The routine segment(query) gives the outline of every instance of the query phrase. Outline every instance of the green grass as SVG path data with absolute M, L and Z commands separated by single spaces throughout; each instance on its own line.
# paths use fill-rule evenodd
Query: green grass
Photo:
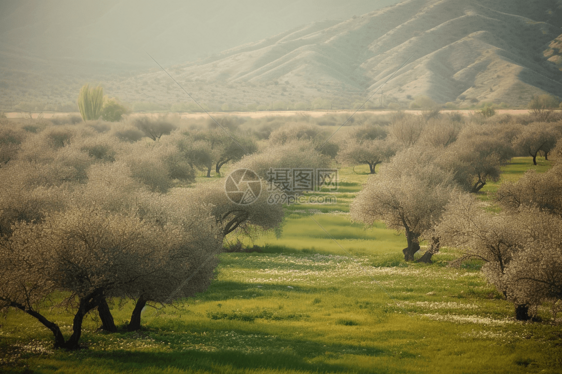
M 93 313 L 87 318 L 82 341 L 88 349 L 70 353 L 51 349 L 52 339 L 48 331 L 34 319 L 16 311 L 8 312 L 0 330 L 0 351 L 6 371 L 26 373 L 115 373 L 123 372 L 170 373 L 502 373 L 557 373 L 562 364 L 560 340 L 562 336 L 561 328 L 548 323 L 520 323 L 513 320 L 513 305 L 503 299 L 482 277 L 478 260 L 467 262 L 459 269 L 447 267 L 446 262 L 459 256 L 457 251 L 446 248 L 436 255 L 433 265 L 404 263 L 400 250 L 405 247 L 404 237 L 378 223 L 368 229 L 349 220 L 349 204 L 369 177 L 361 167 L 340 169 L 337 213 L 318 214 L 319 206 L 289 206 L 282 235 L 278 238 L 271 233 L 258 238 L 253 243 L 262 246 L 263 253 L 222 253 L 216 277 L 208 291 L 194 298 L 178 302 L 172 307 L 147 307 L 143 313 L 143 331 L 106 334 L 96 331 L 99 322 Z M 529 159 L 515 159 L 513 164 L 506 166 L 501 180 L 516 180 L 529 166 Z M 123 328 L 133 308 L 131 301 L 120 304 L 115 300 L 112 309 L 117 324 Z M 63 325 L 63 332 L 68 336 L 72 315 L 59 307 L 44 312 Z M 540 308 L 539 313 L 547 321 L 550 317 L 546 309 Z M 540 164 L 541 171 L 547 170 L 548 164 Z M 494 185 L 487 185 L 487 192 L 493 192 Z M 318 196 L 330 194 L 322 191 Z
M 510 163 L 501 168 L 502 173 L 499 182 L 488 182 L 481 190 L 478 195 L 481 200 L 488 201 L 493 200 L 495 194 L 500 184 L 506 182 L 515 182 L 528 170 L 535 170 L 538 172 L 545 172 L 550 169 L 552 165 L 551 161 L 547 161 L 541 157 L 537 157 L 537 166 L 533 165 L 532 158 L 530 157 L 516 157 L 512 159 Z

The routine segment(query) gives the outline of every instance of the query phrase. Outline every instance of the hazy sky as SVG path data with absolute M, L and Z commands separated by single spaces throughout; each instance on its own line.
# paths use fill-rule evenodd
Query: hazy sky
M 99 68 L 134 67 L 144 67 L 153 65 L 144 52 L 149 52 L 163 64 L 178 63 L 192 60 L 249 42 L 253 42 L 291 29 L 298 26 L 328 19 L 345 19 L 399 2 L 399 0 L 183 0 L 148 1 L 144 0 L 104 0 L 88 1 L 66 0 L 0 0 L 0 63 L 2 68 L 51 68 L 68 64 L 94 65 Z

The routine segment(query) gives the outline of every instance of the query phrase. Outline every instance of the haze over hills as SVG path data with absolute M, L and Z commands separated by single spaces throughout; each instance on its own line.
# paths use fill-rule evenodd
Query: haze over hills
M 102 0 L 91 2 L 68 0 L 20 0 L 16 1 L 0 1 L 0 102 L 23 100 L 64 101 L 66 86 L 72 87 L 72 102 L 75 98 L 77 88 L 86 81 L 110 80 L 121 74 L 131 75 L 156 66 L 146 53 L 150 53 L 164 66 L 192 61 L 249 42 L 254 42 L 304 24 L 327 19 L 343 20 L 400 1 L 396 0 L 288 0 L 189 0 L 163 0 L 158 2 L 146 0 Z M 11 89 L 11 95 L 6 95 L 5 89 Z
M 560 39 L 555 39 L 562 34 L 562 0 L 407 0 L 398 4 L 340 21 L 319 21 L 300 26 L 256 42 L 247 43 L 199 61 L 177 64 L 167 70 L 197 100 L 213 108 L 234 109 L 238 108 L 303 109 L 309 107 L 354 107 L 376 92 L 370 106 L 385 105 L 394 102 L 406 106 L 413 96 L 426 95 L 440 103 L 453 102 L 461 107 L 480 102 L 507 103 L 514 106 L 527 104 L 532 95 L 545 92 L 562 97 L 562 73 L 559 68 Z M 103 82 L 107 93 L 129 103 L 140 102 L 158 103 L 164 107 L 174 104 L 185 109 L 195 108 L 188 98 L 165 73 L 156 67 L 144 73 Z M 179 53 L 164 61 L 176 61 L 183 56 Z
M 516 105 L 525 105 L 533 94 L 546 92 L 562 97 L 562 73 L 543 54 L 551 42 L 562 33 L 562 3 L 558 1 L 498 0 L 492 2 L 483 0 L 407 0 L 400 4 L 337 23 L 316 23 L 257 43 L 246 45 L 226 51 L 219 57 L 194 66 L 177 67 L 174 71 L 175 77 L 186 82 L 222 82 L 226 84 L 259 84 L 274 82 L 290 86 L 300 100 L 308 96 L 329 96 L 344 92 L 371 92 L 388 80 L 383 90 L 386 100 L 402 100 L 419 95 L 426 95 L 441 103 L 486 101 Z M 313 92 L 319 87 L 321 93 Z
M 223 0 L 163 0 L 158 2 L 143 0 L 101 0 L 94 2 L 67 0 L 21 0 L 17 2 L 0 2 L 0 49 L 2 54 L 17 57 L 40 60 L 32 67 L 39 69 L 46 67 L 43 63 L 62 64 L 71 60 L 103 67 L 116 69 L 132 66 L 150 68 L 154 64 L 144 55 L 145 51 L 157 56 L 163 65 L 195 60 L 206 54 L 214 53 L 249 42 L 253 42 L 303 24 L 326 19 L 343 19 L 394 3 L 399 0 L 354 0 L 343 2 L 336 0 L 267 0 L 239 0 L 235 2 Z M 4 61 L 1 65 L 9 65 Z

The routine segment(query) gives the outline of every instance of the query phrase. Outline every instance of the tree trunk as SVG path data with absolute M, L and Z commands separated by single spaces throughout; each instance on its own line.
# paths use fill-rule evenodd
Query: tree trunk
M 517 320 L 524 321 L 530 320 L 531 318 L 528 313 L 528 309 L 529 309 L 528 305 L 516 305 L 515 308 L 515 316 Z
M 536 159 L 538 151 L 537 153 L 533 154 L 530 155 L 533 157 L 533 164 L 536 165 L 537 165 Z
M 70 338 L 66 342 L 57 324 L 51 322 L 39 313 L 20 304 L 12 302 L 9 304 L 13 307 L 17 308 L 34 317 L 40 321 L 45 326 L 53 332 L 55 339 L 54 348 L 64 348 L 70 350 L 74 350 L 80 348 L 78 343 L 81 336 L 81 329 L 84 316 L 90 311 L 98 306 L 101 297 L 100 290 L 96 290 L 85 297 L 81 298 L 78 310 L 75 315 L 73 322 L 73 332 Z
M 110 309 L 104 296 L 100 301 L 98 308 L 98 313 L 102 323 L 101 329 L 108 332 L 116 332 L 117 328 L 115 325 Z
M 15 308 L 19 309 L 35 318 L 50 330 L 51 330 L 53 334 L 55 339 L 54 348 L 63 348 L 65 345 L 65 340 L 63 335 L 58 325 L 50 321 L 39 313 L 32 309 L 28 309 L 24 306 L 18 303 L 11 302 L 10 305 Z
M 64 345 L 64 348 L 71 350 L 80 349 L 79 340 L 81 336 L 81 329 L 84 317 L 88 312 L 97 307 L 103 297 L 99 290 L 95 290 L 95 291 L 85 297 L 81 298 L 78 310 L 75 315 L 73 322 L 73 332 L 71 336 Z
M 471 193 L 476 193 L 480 191 L 486 184 L 486 182 L 483 182 L 480 180 L 476 182 L 472 188 Z
M 220 170 L 224 164 L 225 164 L 231 160 L 229 159 L 227 159 L 223 161 L 218 161 L 216 165 L 216 172 L 220 177 Z
M 548 161 L 548 153 L 550 152 L 543 151 L 545 160 Z
M 415 262 L 426 263 L 431 264 L 432 262 L 431 258 L 435 253 L 439 252 L 440 244 L 439 238 L 433 237 L 432 242 L 430 246 L 420 259 L 419 259 Z
M 140 296 L 136 303 L 134 310 L 133 310 L 130 322 L 126 329 L 129 331 L 135 331 L 140 330 L 141 326 L 141 317 L 142 311 L 145 306 L 147 302 L 147 300 L 142 296 Z
M 211 176 L 211 168 L 213 167 L 209 166 L 207 172 L 207 177 L 210 178 Z
M 418 237 L 416 236 L 412 233 L 406 230 L 406 234 L 408 246 L 405 248 L 403 250 L 404 257 L 406 261 L 413 261 L 414 259 L 414 255 L 420 248 L 418 241 Z
M 369 166 L 370 170 L 370 174 L 376 174 L 376 166 L 381 162 L 376 162 L 372 163 L 368 162 L 367 163 Z

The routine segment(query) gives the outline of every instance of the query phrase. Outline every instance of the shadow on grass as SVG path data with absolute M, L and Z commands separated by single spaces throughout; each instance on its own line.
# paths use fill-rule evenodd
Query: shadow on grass
M 111 372 L 127 372 L 135 370 L 146 370 L 167 372 L 171 369 L 189 370 L 200 370 L 212 372 L 235 373 L 248 370 L 295 371 L 302 371 L 320 373 L 347 373 L 351 372 L 364 373 L 399 373 L 404 371 L 383 368 L 377 369 L 371 368 L 362 370 L 342 364 L 328 363 L 341 358 L 345 355 L 355 355 L 376 357 L 396 355 L 393 351 L 377 348 L 364 348 L 360 346 L 341 344 L 325 344 L 313 341 L 262 337 L 260 340 L 253 337 L 251 345 L 233 343 L 233 346 L 212 351 L 205 351 L 185 349 L 182 344 L 169 344 L 171 352 L 145 352 L 117 351 L 95 352 L 83 351 L 79 357 L 66 355 L 61 355 L 56 358 L 62 361 L 79 361 L 80 366 L 90 363 L 98 369 L 105 369 Z M 403 350 L 399 358 L 413 358 L 417 356 Z M 213 341 L 209 347 L 217 346 Z
M 263 296 L 282 296 L 289 293 L 312 294 L 331 292 L 336 293 L 340 292 L 339 287 L 325 287 L 321 288 L 308 286 L 304 287 L 296 285 L 291 285 L 271 284 L 267 283 L 261 284 L 258 283 L 252 284 L 230 281 L 218 281 L 213 283 L 206 292 L 199 295 L 198 299 L 202 301 L 219 301 L 231 299 L 235 297 L 238 299 L 252 299 Z

